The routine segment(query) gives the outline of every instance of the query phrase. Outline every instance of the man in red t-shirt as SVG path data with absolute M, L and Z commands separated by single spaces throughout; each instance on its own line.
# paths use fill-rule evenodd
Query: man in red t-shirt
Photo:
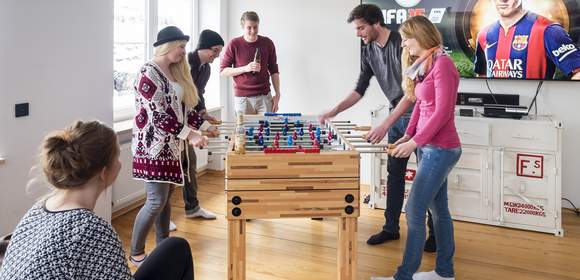
M 280 98 L 280 84 L 277 60 L 274 43 L 267 37 L 258 35 L 259 19 L 258 15 L 254 11 L 249 11 L 242 14 L 241 21 L 241 25 L 244 31 L 243 35 L 232 39 L 228 45 L 220 64 L 221 75 L 233 77 L 234 81 L 235 101 L 235 109 L 236 113 L 248 114 L 261 114 L 267 112 L 277 112 Z M 270 78 L 276 95 L 272 97 L 270 86 Z

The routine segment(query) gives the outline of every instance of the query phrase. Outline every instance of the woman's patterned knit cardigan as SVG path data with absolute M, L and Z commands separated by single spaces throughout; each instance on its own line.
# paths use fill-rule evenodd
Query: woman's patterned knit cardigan
M 135 84 L 135 97 L 136 115 L 134 119 L 132 138 L 133 166 L 133 178 L 150 182 L 172 183 L 178 185 L 183 185 L 184 179 L 183 169 L 181 165 L 181 152 L 184 141 L 177 136 L 185 137 L 190 128 L 198 129 L 203 121 L 197 112 L 192 108 L 186 108 L 185 113 L 172 85 L 157 65 L 152 62 L 148 62 L 141 69 Z

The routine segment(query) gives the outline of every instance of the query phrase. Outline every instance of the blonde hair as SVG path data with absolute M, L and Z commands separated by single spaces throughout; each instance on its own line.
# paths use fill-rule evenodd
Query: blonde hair
M 414 16 L 409 18 L 404 22 L 401 25 L 399 30 L 402 35 L 408 39 L 415 39 L 421 48 L 428 50 L 438 46 L 442 45 L 442 36 L 434 24 L 430 20 L 423 16 Z M 403 74 L 402 87 L 406 97 L 415 102 L 416 98 L 414 91 L 416 84 L 417 83 L 406 75 Z M 403 73 L 419 58 L 410 54 L 407 48 L 403 48 L 402 59 L 402 69 Z
M 254 22 L 259 23 L 260 20 L 258 15 L 256 12 L 252 11 L 247 11 L 243 13 L 240 20 L 241 25 L 243 26 L 246 21 L 250 21 Z
M 49 183 L 58 189 L 71 189 L 82 185 L 86 183 L 106 167 L 110 167 L 119 152 L 116 133 L 109 127 L 97 121 L 83 122 L 77 121 L 63 130 L 53 132 L 44 138 L 41 148 L 40 160 L 44 175 Z
M 183 98 L 183 102 L 189 107 L 194 107 L 198 104 L 199 100 L 198 93 L 197 89 L 192 79 L 189 66 L 185 58 L 177 63 L 173 63 L 169 66 L 171 73 L 183 89 L 184 93 Z M 184 44 L 188 41 L 180 40 L 178 41 L 172 41 L 162 44 L 155 48 L 154 53 L 155 57 L 157 57 L 165 55 L 182 44 Z

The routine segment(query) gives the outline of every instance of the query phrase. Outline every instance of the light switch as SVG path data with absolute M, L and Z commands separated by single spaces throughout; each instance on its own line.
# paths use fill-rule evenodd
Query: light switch
M 29 103 L 22 103 L 18 104 L 15 104 L 15 118 L 27 116 L 29 115 Z

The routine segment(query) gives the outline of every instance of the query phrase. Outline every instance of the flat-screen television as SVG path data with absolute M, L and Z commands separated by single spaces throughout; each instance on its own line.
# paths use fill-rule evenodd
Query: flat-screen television
M 536 80 L 580 80 L 580 0 L 511 0 L 507 1 L 497 0 L 363 0 L 362 3 L 375 4 L 382 9 L 388 29 L 398 30 L 400 24 L 409 17 L 415 15 L 423 15 L 429 18 L 439 29 L 443 37 L 444 47 L 455 63 L 462 78 L 470 78 Z M 505 4 L 495 4 L 507 2 L 521 2 L 527 13 L 510 26 L 505 24 Z

